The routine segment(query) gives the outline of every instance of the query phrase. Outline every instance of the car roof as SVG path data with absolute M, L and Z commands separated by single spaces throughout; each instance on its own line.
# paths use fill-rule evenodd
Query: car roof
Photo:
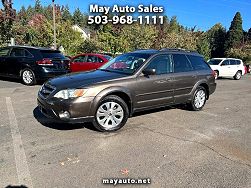
M 31 49 L 42 50 L 54 51 L 58 51 L 59 50 L 55 50 L 51 48 L 41 47 L 30 46 L 20 45 L 17 45 L 13 46 L 8 46 L 5 48 L 26 48 L 27 50 L 27 48 Z
M 213 58 L 210 60 L 229 60 L 227 59 L 234 60 L 240 60 L 242 59 L 234 58 Z
M 163 54 L 167 53 L 180 54 L 186 54 L 199 56 L 204 57 L 196 51 L 189 50 L 177 48 L 165 48 L 160 50 L 152 49 L 140 49 L 129 53 L 141 53 L 154 55 L 155 54 Z

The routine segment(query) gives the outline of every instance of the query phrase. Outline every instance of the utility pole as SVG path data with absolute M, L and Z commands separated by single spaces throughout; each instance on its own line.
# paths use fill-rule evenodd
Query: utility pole
M 55 5 L 54 1 L 56 0 L 52 0 L 53 14 L 53 22 L 54 36 L 54 49 L 56 50 L 57 49 L 56 36 L 56 25 L 55 10 Z

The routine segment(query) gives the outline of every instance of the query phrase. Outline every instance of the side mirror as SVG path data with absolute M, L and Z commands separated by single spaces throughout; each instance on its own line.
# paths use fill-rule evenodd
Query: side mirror
M 156 73 L 156 69 L 146 69 L 141 72 L 145 75 L 155 75 Z

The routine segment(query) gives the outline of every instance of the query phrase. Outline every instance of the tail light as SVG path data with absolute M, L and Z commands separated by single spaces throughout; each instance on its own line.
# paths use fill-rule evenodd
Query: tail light
M 53 65 L 52 61 L 50 59 L 46 58 L 43 59 L 36 62 L 38 63 L 36 64 L 41 65 Z
M 215 78 L 216 74 L 216 73 L 213 69 L 211 72 L 212 76 L 214 76 Z

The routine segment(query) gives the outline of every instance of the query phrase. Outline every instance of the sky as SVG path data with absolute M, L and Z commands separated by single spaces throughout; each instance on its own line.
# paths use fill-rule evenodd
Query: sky
M 122 5 L 129 5 L 136 6 L 140 4 L 146 5 L 152 4 L 158 6 L 163 6 L 165 10 L 165 14 L 170 18 L 172 16 L 177 16 L 179 23 L 183 25 L 188 27 L 192 27 L 196 26 L 196 28 L 204 31 L 210 29 L 214 24 L 218 23 L 222 23 L 222 25 L 228 29 L 234 16 L 237 11 L 241 12 L 243 20 L 243 26 L 244 30 L 248 30 L 251 26 L 251 0 L 102 0 L 104 1 L 96 0 L 55 0 L 56 4 L 64 5 L 68 4 L 68 5 L 72 13 L 76 8 L 80 8 L 81 12 L 89 13 L 89 4 L 97 4 L 103 6 L 105 5 L 110 6 L 115 4 Z M 13 0 L 14 6 L 18 11 L 23 4 L 26 8 L 29 5 L 34 5 L 35 0 Z M 43 5 L 47 5 L 51 3 L 51 0 L 39 0 Z

